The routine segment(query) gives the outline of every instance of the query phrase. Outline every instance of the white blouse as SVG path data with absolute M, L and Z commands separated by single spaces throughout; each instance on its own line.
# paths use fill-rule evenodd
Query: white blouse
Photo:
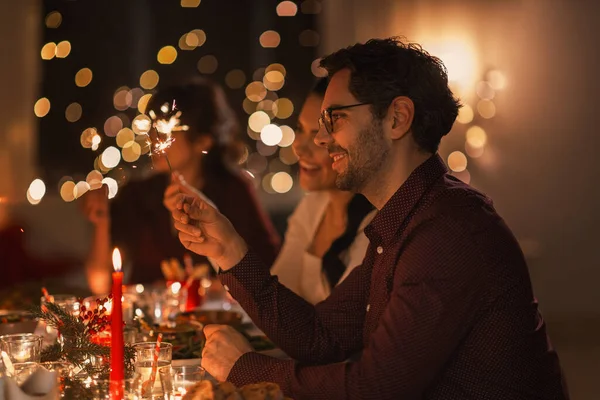
M 271 275 L 277 275 L 280 282 L 291 290 L 314 305 L 330 296 L 331 289 L 322 267 L 322 259 L 306 251 L 310 246 L 329 203 L 329 193 L 325 191 L 307 193 L 302 199 L 288 220 L 288 225 L 285 235 L 283 246 L 271 270 Z M 375 209 L 362 220 L 353 243 L 340 254 L 340 259 L 346 266 L 346 271 L 339 281 L 343 281 L 353 269 L 362 263 L 369 242 L 363 231 L 375 215 Z

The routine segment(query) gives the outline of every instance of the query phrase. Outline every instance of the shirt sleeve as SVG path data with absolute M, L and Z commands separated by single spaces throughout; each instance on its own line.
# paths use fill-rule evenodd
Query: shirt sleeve
M 326 399 L 412 399 L 421 398 L 458 345 L 476 317 L 485 271 L 481 256 L 487 250 L 479 245 L 475 235 L 470 235 L 462 218 L 443 216 L 423 223 L 413 230 L 404 243 L 400 259 L 395 266 L 393 285 L 388 304 L 358 361 L 325 365 L 308 365 L 289 360 L 278 360 L 255 353 L 244 354 L 234 366 L 228 379 L 238 385 L 259 381 L 271 381 L 279 384 L 286 395 L 295 398 Z M 314 323 L 316 315 L 320 320 L 326 320 L 331 309 L 324 313 L 292 303 L 292 299 L 278 292 L 276 282 L 268 282 L 264 277 L 250 286 L 257 288 L 245 295 L 256 296 L 256 308 L 260 308 L 262 317 L 275 307 L 279 312 L 270 328 L 274 332 L 285 330 L 290 338 L 295 336 L 297 340 L 316 341 L 328 345 L 328 338 L 336 337 L 334 343 L 343 342 L 345 337 L 353 337 L 353 325 L 340 325 L 333 336 L 326 330 L 306 331 L 306 326 L 320 326 Z M 360 266 L 339 287 L 343 292 L 356 284 L 354 280 L 360 276 Z M 335 296 L 336 290 L 329 303 L 332 307 L 341 301 Z M 245 283 L 250 280 L 236 271 L 241 281 Z M 346 313 L 353 308 L 342 303 Z M 268 293 L 266 297 L 260 295 L 260 288 Z M 356 311 L 363 319 L 364 314 Z
M 362 347 L 362 336 L 366 302 L 368 294 L 368 272 L 358 267 L 329 299 L 314 306 L 281 284 L 276 276 L 272 276 L 251 249 L 237 266 L 219 275 L 224 286 L 239 303 L 261 330 L 287 354 L 294 359 L 314 363 L 325 363 L 345 360 Z

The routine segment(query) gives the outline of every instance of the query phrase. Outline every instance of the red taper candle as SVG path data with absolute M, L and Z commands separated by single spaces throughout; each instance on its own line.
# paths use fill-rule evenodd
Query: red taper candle
M 112 274 L 112 299 L 111 322 L 110 376 L 111 386 L 111 400 L 123 399 L 124 361 L 123 317 L 122 310 L 122 294 L 123 274 L 121 270 L 122 264 L 121 256 L 118 248 L 115 248 L 112 255 L 113 266 L 115 271 Z

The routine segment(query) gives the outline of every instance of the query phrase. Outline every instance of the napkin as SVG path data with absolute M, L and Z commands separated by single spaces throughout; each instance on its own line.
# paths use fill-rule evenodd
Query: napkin
M 19 387 L 14 378 L 6 377 L 0 379 L 0 400 L 57 400 L 59 397 L 57 371 L 49 371 L 43 368 L 39 368 Z

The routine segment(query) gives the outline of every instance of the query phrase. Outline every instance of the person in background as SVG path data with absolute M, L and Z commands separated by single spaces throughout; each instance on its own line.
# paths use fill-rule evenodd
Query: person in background
M 151 110 L 158 116 L 162 115 L 161 106 L 166 103 L 170 105 L 175 101 L 176 109 L 181 111 L 180 122 L 190 128 L 186 131 L 173 131 L 174 143 L 165 151 L 174 173 L 172 177 L 165 156 L 153 154 L 152 158 L 155 174 L 144 180 L 130 182 L 120 190 L 114 200 L 108 201 L 106 187 L 89 192 L 81 198 L 83 212 L 94 226 L 92 243 L 86 265 L 89 286 L 94 293 L 105 293 L 109 290 L 111 266 L 110 254 L 113 246 L 119 247 L 126 265 L 131 265 L 130 283 L 148 283 L 161 279 L 161 261 L 172 258 L 182 259 L 186 250 L 179 241 L 172 226 L 171 213 L 175 206 L 175 199 L 178 193 L 202 193 L 225 215 L 229 218 L 244 238 L 268 265 L 274 262 L 279 250 L 280 239 L 271 222 L 259 204 L 253 184 L 238 165 L 242 147 L 237 139 L 238 126 L 234 113 L 227 102 L 221 86 L 207 80 L 201 80 L 197 82 L 161 89 L 151 97 L 146 109 L 147 115 Z M 195 258 L 194 263 L 206 262 L 205 258 Z
M 288 220 L 288 224 L 281 252 L 271 269 L 271 273 L 278 276 L 281 283 L 311 303 L 315 304 L 327 298 L 333 288 L 346 278 L 353 268 L 361 263 L 368 245 L 368 240 L 364 234 L 363 230 L 373 217 L 376 211 L 364 196 L 350 192 L 338 190 L 335 185 L 337 174 L 332 168 L 332 161 L 326 149 L 318 146 L 313 141 L 319 129 L 318 119 L 320 115 L 320 109 L 327 86 L 327 79 L 323 78 L 318 81 L 309 94 L 300 112 L 294 141 L 292 146 L 299 160 L 299 181 L 301 188 L 308 192 L 301 200 Z

